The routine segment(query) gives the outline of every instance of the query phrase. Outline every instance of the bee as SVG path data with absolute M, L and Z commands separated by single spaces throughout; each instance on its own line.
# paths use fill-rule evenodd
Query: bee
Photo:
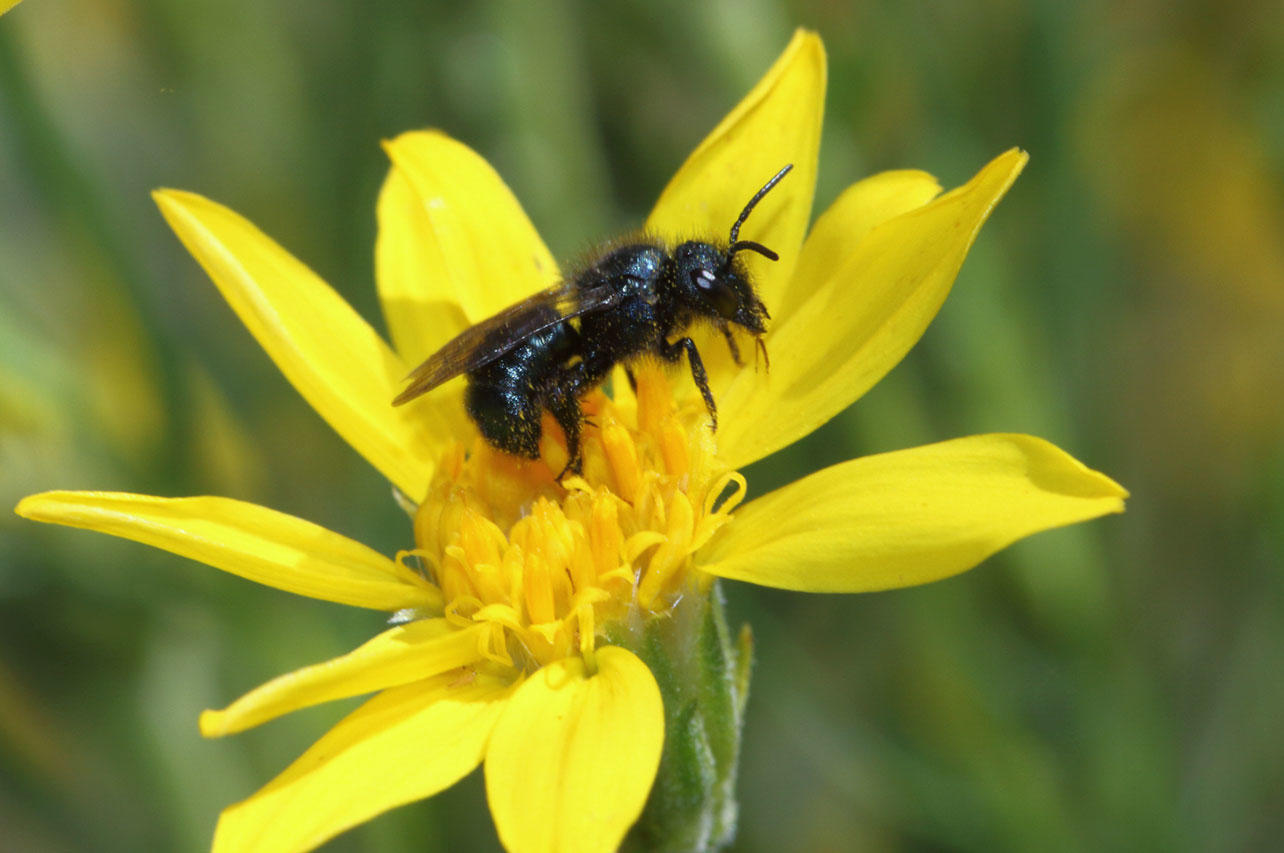
M 462 373 L 467 377 L 465 408 L 485 440 L 501 451 L 531 459 L 538 459 L 542 412 L 547 409 L 564 431 L 569 455 L 563 474 L 581 471 L 581 398 L 606 379 L 614 366 L 650 356 L 675 365 L 684 356 L 716 431 L 717 409 L 699 351 L 687 331 L 696 323 L 707 323 L 721 332 L 737 365 L 743 365 L 733 331 L 734 327 L 753 335 L 756 348 L 767 359 L 763 338 L 769 316 L 737 254 L 749 250 L 777 262 L 779 255 L 759 242 L 739 239 L 740 229 L 756 206 L 793 168 L 789 163 L 751 197 L 730 229 L 728 242 L 686 241 L 674 247 L 643 238 L 604 251 L 581 271 L 463 331 L 408 374 L 408 386 L 392 402 L 403 405 Z

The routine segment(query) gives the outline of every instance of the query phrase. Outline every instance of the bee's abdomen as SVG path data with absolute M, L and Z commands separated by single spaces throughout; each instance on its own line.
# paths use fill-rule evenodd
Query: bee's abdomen
M 539 457 L 539 440 L 541 436 L 541 415 L 543 404 L 540 395 L 507 383 L 493 384 L 471 378 L 464 398 L 467 410 L 483 437 L 494 446 L 506 452 L 532 459 Z
M 567 339 L 575 334 L 568 324 L 560 323 L 531 337 L 497 359 L 469 374 L 465 402 L 469 414 L 486 440 L 503 451 L 533 459 L 538 458 L 541 433 L 541 417 L 550 384 L 561 371 L 567 349 Z

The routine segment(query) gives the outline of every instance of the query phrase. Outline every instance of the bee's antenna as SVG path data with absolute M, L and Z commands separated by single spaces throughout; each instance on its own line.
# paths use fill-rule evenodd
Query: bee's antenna
M 772 261 L 777 261 L 779 258 L 778 254 L 772 250 L 755 241 L 744 240 L 733 242 L 728 251 L 728 257 L 730 257 L 740 250 L 752 250 L 766 257 Z
M 730 239 L 731 247 L 728 254 L 733 254 L 739 249 L 747 248 L 760 252 L 773 260 L 778 258 L 759 244 L 748 241 L 741 242 L 738 240 L 739 230 L 759 201 L 791 171 L 793 164 L 787 164 L 770 179 L 748 202 L 731 228 L 730 233 Z

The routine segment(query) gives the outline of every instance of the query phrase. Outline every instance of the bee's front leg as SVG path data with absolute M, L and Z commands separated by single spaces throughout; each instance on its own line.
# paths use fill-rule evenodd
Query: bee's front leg
M 679 361 L 683 352 L 686 353 L 693 379 L 702 396 L 711 419 L 711 427 L 714 432 L 717 428 L 717 414 L 716 405 L 709 385 L 706 371 L 694 341 L 689 337 L 685 337 L 671 343 L 661 342 L 660 354 L 667 361 L 674 363 Z
M 739 368 L 744 366 L 740 353 L 739 348 L 732 331 L 728 325 L 722 325 L 720 330 L 726 341 L 733 361 Z

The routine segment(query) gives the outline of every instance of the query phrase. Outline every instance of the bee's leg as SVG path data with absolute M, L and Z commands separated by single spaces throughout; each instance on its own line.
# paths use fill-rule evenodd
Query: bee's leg
M 726 341 L 735 364 L 739 367 L 744 366 L 737 343 L 729 326 L 723 325 L 720 330 Z
M 769 372 L 770 368 L 770 359 L 762 336 L 755 337 L 755 370 L 757 366 L 757 356 L 760 351 L 763 358 L 764 366 L 764 372 Z
M 660 351 L 663 358 L 671 363 L 675 363 L 681 358 L 682 352 L 686 352 L 693 379 L 702 396 L 711 419 L 711 427 L 715 432 L 717 428 L 717 414 L 716 405 L 710 389 L 706 372 L 701 358 L 694 342 L 689 336 L 671 343 L 662 342 Z
M 551 394 L 547 402 L 548 409 L 562 428 L 566 438 L 568 455 L 566 465 L 556 478 L 560 481 L 567 473 L 582 474 L 582 459 L 580 438 L 583 415 L 577 394 L 572 389 L 558 389 Z

